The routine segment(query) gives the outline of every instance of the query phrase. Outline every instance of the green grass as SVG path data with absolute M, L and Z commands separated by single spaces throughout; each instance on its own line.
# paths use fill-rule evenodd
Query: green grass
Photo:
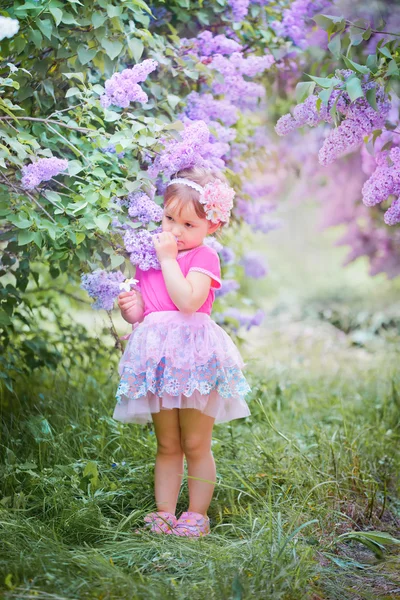
M 214 535 L 199 541 L 132 533 L 153 504 L 153 463 L 156 444 L 152 429 L 117 423 L 111 418 L 115 380 L 112 365 L 85 378 L 83 372 L 67 379 L 41 374 L 28 389 L 21 390 L 12 410 L 3 409 L 3 450 L 1 517 L 1 581 L 7 598 L 213 598 L 341 598 L 395 598 L 400 590 L 400 556 L 391 545 L 380 559 L 361 544 L 337 539 L 348 530 L 382 530 L 398 536 L 400 511 L 399 482 L 399 384 L 394 357 L 378 356 L 366 364 L 355 347 L 351 366 L 347 355 L 341 378 L 335 371 L 311 374 L 301 369 L 263 368 L 261 359 L 252 365 L 251 418 L 215 427 L 213 450 L 217 463 L 218 481 L 210 512 Z M 183 486 L 178 509 L 187 508 L 187 485 Z M 297 335 L 297 351 L 302 343 L 307 350 L 308 337 Z
M 153 507 L 153 471 L 156 442 L 152 427 L 120 424 L 112 419 L 119 356 L 111 336 L 99 337 L 93 354 L 78 346 L 76 351 L 88 357 L 84 367 L 37 372 L 34 378 L 16 383 L 16 397 L 3 388 L 0 397 L 2 411 L 0 485 L 0 587 L 4 598 L 70 599 L 91 598 L 107 599 L 244 600 L 263 598 L 290 600 L 347 600 L 394 599 L 400 596 L 400 555 L 398 544 L 387 545 L 383 550 L 340 537 L 347 532 L 384 531 L 400 539 L 400 383 L 396 326 L 372 328 L 370 315 L 390 312 L 396 325 L 398 283 L 368 278 L 363 262 L 344 270 L 339 267 L 342 250 L 331 251 L 332 231 L 317 242 L 311 236 L 316 223 L 304 207 L 285 216 L 293 221 L 288 232 L 272 232 L 266 252 L 272 277 L 253 286 L 253 296 L 262 297 L 268 313 L 263 327 L 249 336 L 243 348 L 252 389 L 250 419 L 216 426 L 212 445 L 217 465 L 217 483 L 210 511 L 213 535 L 201 540 L 133 533 Z M 96 334 L 101 316 L 80 311 L 79 322 L 88 322 Z M 188 498 L 185 480 L 177 511 L 186 510 Z M 119 321 L 118 332 L 125 333 L 127 328 Z M 359 337 L 367 329 L 372 335 Z

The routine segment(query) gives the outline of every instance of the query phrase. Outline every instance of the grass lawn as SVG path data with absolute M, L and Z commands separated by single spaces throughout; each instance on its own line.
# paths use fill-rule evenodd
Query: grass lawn
M 400 597 L 400 527 L 399 451 L 400 443 L 400 378 L 398 370 L 398 284 L 368 278 L 363 264 L 340 270 L 340 250 L 331 251 L 332 232 L 307 246 L 315 214 L 292 211 L 288 222 L 303 227 L 302 235 L 272 232 L 266 251 L 272 276 L 253 293 L 263 296 L 267 315 L 264 326 L 249 336 L 243 348 L 253 393 L 249 399 L 252 417 L 216 427 L 212 446 L 217 465 L 217 484 L 209 513 L 213 534 L 201 540 L 133 533 L 146 513 L 153 508 L 153 470 L 156 440 L 151 426 L 125 425 L 112 420 L 119 354 L 99 342 L 95 361 L 87 361 L 85 368 L 38 372 L 33 379 L 16 387 L 17 398 L 2 390 L 0 537 L 0 587 L 3 598 L 70 599 L 253 599 L 392 599 Z M 177 511 L 187 509 L 187 482 L 183 484 Z

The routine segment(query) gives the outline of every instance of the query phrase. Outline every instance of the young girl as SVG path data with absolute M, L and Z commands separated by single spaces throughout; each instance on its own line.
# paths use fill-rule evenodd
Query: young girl
M 144 423 L 153 420 L 157 442 L 157 453 L 155 467 L 155 495 L 157 510 L 144 517 L 147 528 L 156 533 L 198 537 L 211 533 L 207 513 L 213 494 L 216 475 L 215 464 L 211 448 L 213 424 L 248 416 L 250 412 L 244 397 L 250 390 L 241 370 L 243 363 L 240 353 L 227 333 L 210 318 L 215 290 L 221 287 L 219 258 L 217 252 L 203 243 L 204 239 L 228 221 L 234 193 L 223 175 L 210 169 L 194 167 L 179 172 L 168 184 L 164 197 L 164 210 L 161 233 L 154 236 L 154 245 L 161 269 L 135 270 L 140 292 L 123 292 L 117 298 L 122 317 L 134 326 L 119 366 L 120 382 L 116 395 L 117 401 L 113 418 L 121 422 Z M 184 455 L 188 466 L 189 508 L 177 520 L 175 513 L 183 472 Z

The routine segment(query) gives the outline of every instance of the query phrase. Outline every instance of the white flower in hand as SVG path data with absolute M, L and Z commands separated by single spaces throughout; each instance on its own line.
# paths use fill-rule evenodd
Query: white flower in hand
M 132 286 L 137 284 L 139 280 L 132 278 L 128 279 L 127 278 L 124 282 L 120 283 L 119 288 L 122 292 L 122 290 L 129 292 Z

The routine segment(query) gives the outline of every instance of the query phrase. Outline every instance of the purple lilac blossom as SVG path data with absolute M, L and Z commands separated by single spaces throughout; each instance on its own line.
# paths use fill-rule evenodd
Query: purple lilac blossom
M 250 0 L 228 0 L 228 3 L 232 10 L 233 21 L 241 21 L 247 16 Z
M 210 69 L 218 71 L 224 78 L 223 82 L 215 80 L 212 87 L 214 93 L 219 94 L 224 94 L 232 103 L 240 108 L 254 107 L 258 100 L 265 95 L 265 88 L 260 84 L 252 82 L 246 81 L 243 76 L 253 77 L 270 68 L 275 61 L 274 57 L 270 54 L 266 54 L 262 56 L 252 56 L 245 58 L 241 52 L 234 52 L 228 59 L 220 54 L 216 54 L 209 65 Z
M 393 202 L 389 209 L 385 212 L 384 216 L 384 220 L 386 224 L 390 226 L 395 224 L 400 223 L 400 198 L 396 198 Z
M 0 41 L 6 38 L 10 38 L 14 36 L 18 32 L 19 28 L 19 21 L 8 17 L 0 16 Z
M 36 187 L 43 181 L 47 181 L 49 180 L 63 171 L 68 168 L 68 160 L 64 159 L 59 159 L 55 157 L 49 158 L 41 158 L 30 164 L 22 167 L 22 185 L 24 189 L 32 190 Z
M 364 97 L 359 98 L 352 102 L 347 92 L 337 89 L 333 91 L 327 105 L 322 104 L 320 110 L 316 109 L 317 95 L 311 95 L 305 101 L 294 108 L 293 115 L 287 114 L 280 118 L 276 124 L 275 129 L 278 135 L 286 135 L 295 129 L 306 124 L 313 127 L 322 122 L 332 123 L 333 119 L 330 112 L 337 100 L 336 108 L 338 113 L 345 117 L 339 126 L 330 130 L 318 153 L 319 162 L 324 166 L 330 164 L 339 157 L 355 149 L 361 145 L 364 137 L 369 135 L 375 130 L 383 126 L 390 109 L 390 103 L 386 94 L 381 86 L 377 86 L 376 82 L 370 82 L 361 85 L 364 92 L 375 87 L 378 110 L 376 111 L 372 108 Z M 350 70 L 337 70 L 335 75 L 346 80 L 355 73 Z
M 151 199 L 148 195 L 140 191 L 138 192 L 133 192 L 129 194 L 124 202 L 128 207 L 128 214 L 134 220 L 141 221 L 143 225 L 153 222 L 160 222 L 162 219 L 163 209 Z
M 367 206 L 371 207 L 384 201 L 391 195 L 400 196 L 400 147 L 393 147 L 390 151 L 384 151 L 376 156 L 377 167 L 370 177 L 364 184 L 362 189 L 363 203 Z M 389 225 L 396 223 L 395 220 L 398 209 L 396 203 L 385 214 L 385 221 Z M 388 156 L 392 162 L 390 166 L 387 160 Z
M 209 142 L 210 132 L 205 122 L 201 120 L 195 121 L 188 120 L 184 122 L 185 128 L 180 134 L 181 140 L 172 139 L 160 141 L 164 144 L 164 149 L 161 154 L 157 155 L 153 163 L 148 170 L 149 176 L 155 179 L 162 170 L 166 179 L 175 173 L 185 168 L 191 167 L 195 165 L 200 166 L 209 167 L 224 168 L 225 163 L 222 157 L 229 151 L 229 145 L 220 142 L 214 143 Z
M 160 265 L 157 257 L 152 238 L 156 234 L 161 232 L 162 228 L 160 227 L 150 232 L 146 230 L 129 229 L 125 232 L 124 239 L 124 244 L 126 249 L 130 254 L 130 260 L 133 265 L 137 265 L 141 270 L 146 271 L 151 268 L 160 269 Z
M 211 236 L 207 236 L 204 240 L 204 244 L 216 251 L 218 253 L 222 252 L 223 246 L 216 238 Z
M 113 272 L 108 272 L 97 268 L 93 273 L 87 274 L 83 274 L 81 277 L 81 283 L 80 287 L 86 291 L 92 298 L 96 298 L 96 300 L 92 305 L 92 309 L 99 309 L 112 310 L 113 308 L 114 302 L 120 292 L 119 285 L 125 280 L 125 276 L 121 271 Z
M 303 49 L 307 47 L 307 36 L 311 28 L 315 26 L 314 21 L 309 24 L 309 20 L 316 14 L 319 13 L 332 4 L 332 0 L 295 0 L 290 7 L 283 11 L 283 17 L 281 22 L 277 21 L 272 21 L 271 26 L 277 35 L 284 37 L 289 37 L 298 46 Z
M 116 150 L 115 145 L 111 144 L 110 144 L 105 147 L 101 148 L 100 149 L 101 152 L 104 153 L 116 154 Z M 125 154 L 125 152 L 121 151 L 123 152 L 117 153 L 117 157 L 121 159 L 124 158 Z
M 247 331 L 254 326 L 260 326 L 265 316 L 264 312 L 260 309 L 252 316 L 246 314 L 241 312 L 238 308 L 234 307 L 230 307 L 222 313 L 218 313 L 214 315 L 215 320 L 220 323 L 226 322 L 226 318 L 238 320 L 238 326 L 231 324 L 232 330 L 236 332 L 241 327 L 245 327 Z
M 189 38 L 191 39 L 183 38 L 181 40 L 181 48 L 185 51 L 191 51 L 199 55 L 200 60 L 211 56 L 215 54 L 230 54 L 233 52 L 241 50 L 241 45 L 233 39 L 229 39 L 223 34 L 214 36 L 211 32 L 206 30 L 202 32 L 195 38 Z
M 238 282 L 236 280 L 232 279 L 221 280 L 221 288 L 215 290 L 215 296 L 217 297 L 221 297 L 226 295 L 227 294 L 238 290 L 240 286 Z
M 201 120 L 206 121 L 219 119 L 225 125 L 230 126 L 235 124 L 239 117 L 237 108 L 228 101 L 226 100 L 215 100 L 211 93 L 202 94 L 192 91 L 186 98 L 187 106 L 185 110 L 186 115 L 192 120 Z
M 123 108 L 127 108 L 131 102 L 136 102 L 145 103 L 149 100 L 147 95 L 137 83 L 145 80 L 149 74 L 157 68 L 158 62 L 152 59 L 147 59 L 130 69 L 125 69 L 118 73 L 114 73 L 111 78 L 105 82 L 105 92 L 100 99 L 101 104 L 105 109 L 111 105 L 115 105 Z
M 248 277 L 259 279 L 264 277 L 267 273 L 267 269 L 264 258 L 259 252 L 251 251 L 244 255 L 239 263 L 244 267 L 245 275 Z
M 253 202 L 244 200 L 239 198 L 236 202 L 235 213 L 238 217 L 242 218 L 251 228 L 255 232 L 269 233 L 268 232 L 281 227 L 281 223 L 278 219 L 273 220 L 269 218 L 271 211 L 276 209 L 274 204 L 263 201 Z
M 219 252 L 220 257 L 223 262 L 227 265 L 232 264 L 235 260 L 236 256 L 234 251 L 230 248 L 226 246 L 222 246 L 221 250 Z

